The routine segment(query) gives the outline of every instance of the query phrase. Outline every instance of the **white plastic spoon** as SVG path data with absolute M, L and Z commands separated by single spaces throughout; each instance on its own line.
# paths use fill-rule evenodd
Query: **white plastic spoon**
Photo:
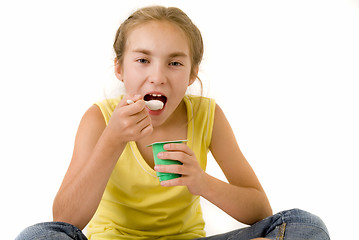
M 149 101 L 145 101 L 146 106 L 151 110 L 160 110 L 164 107 L 164 103 L 162 101 L 158 100 L 151 100 Z
M 145 101 L 146 106 L 151 110 L 155 111 L 158 110 L 162 109 L 164 105 L 164 103 L 162 101 L 158 100 L 151 100 L 149 101 Z M 131 100 L 127 100 L 128 105 L 129 104 L 132 104 L 135 103 Z

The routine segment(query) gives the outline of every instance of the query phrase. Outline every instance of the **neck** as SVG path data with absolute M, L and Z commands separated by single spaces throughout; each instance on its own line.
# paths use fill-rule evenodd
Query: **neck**
M 148 136 L 138 141 L 146 145 L 148 145 L 154 142 L 162 141 L 177 140 L 185 139 L 187 136 L 187 110 L 184 101 L 182 101 L 173 113 L 164 123 L 157 127 L 154 127 L 153 132 Z

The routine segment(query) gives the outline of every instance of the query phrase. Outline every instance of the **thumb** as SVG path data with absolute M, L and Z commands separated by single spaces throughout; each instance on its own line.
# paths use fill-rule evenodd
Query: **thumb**
M 139 100 L 142 99 L 142 96 L 138 94 L 132 96 L 130 95 L 125 95 L 122 99 L 118 104 L 116 108 L 118 108 L 134 103 Z

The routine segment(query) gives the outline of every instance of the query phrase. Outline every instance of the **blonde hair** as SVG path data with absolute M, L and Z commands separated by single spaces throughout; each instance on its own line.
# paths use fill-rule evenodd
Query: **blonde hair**
M 185 34 L 188 40 L 191 58 L 191 77 L 195 77 L 198 78 L 196 69 L 200 64 L 202 60 L 204 50 L 202 37 L 200 32 L 198 28 L 194 25 L 190 18 L 181 10 L 177 8 L 173 7 L 151 6 L 153 7 L 148 7 L 142 8 L 136 11 L 125 20 L 121 25 L 117 31 L 115 39 L 113 46 L 116 56 L 118 63 L 122 64 L 125 51 L 126 43 L 128 36 L 129 32 L 137 26 L 146 22 L 155 20 L 160 21 L 167 21 L 174 24 L 180 28 Z M 201 86 L 203 84 L 200 82 Z

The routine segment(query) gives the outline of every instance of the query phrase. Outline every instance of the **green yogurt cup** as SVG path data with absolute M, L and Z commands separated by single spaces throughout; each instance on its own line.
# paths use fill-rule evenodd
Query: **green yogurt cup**
M 181 161 L 166 159 L 160 159 L 157 157 L 158 153 L 162 152 L 166 152 L 166 150 L 162 147 L 166 144 L 171 143 L 183 143 L 187 141 L 188 140 L 174 140 L 176 141 L 171 141 L 157 142 L 153 143 L 147 146 L 152 146 L 153 154 L 155 165 L 174 165 L 172 164 L 182 165 Z M 160 181 L 164 181 L 176 178 L 181 177 L 181 174 L 172 173 L 156 172 L 156 174 L 158 177 Z

